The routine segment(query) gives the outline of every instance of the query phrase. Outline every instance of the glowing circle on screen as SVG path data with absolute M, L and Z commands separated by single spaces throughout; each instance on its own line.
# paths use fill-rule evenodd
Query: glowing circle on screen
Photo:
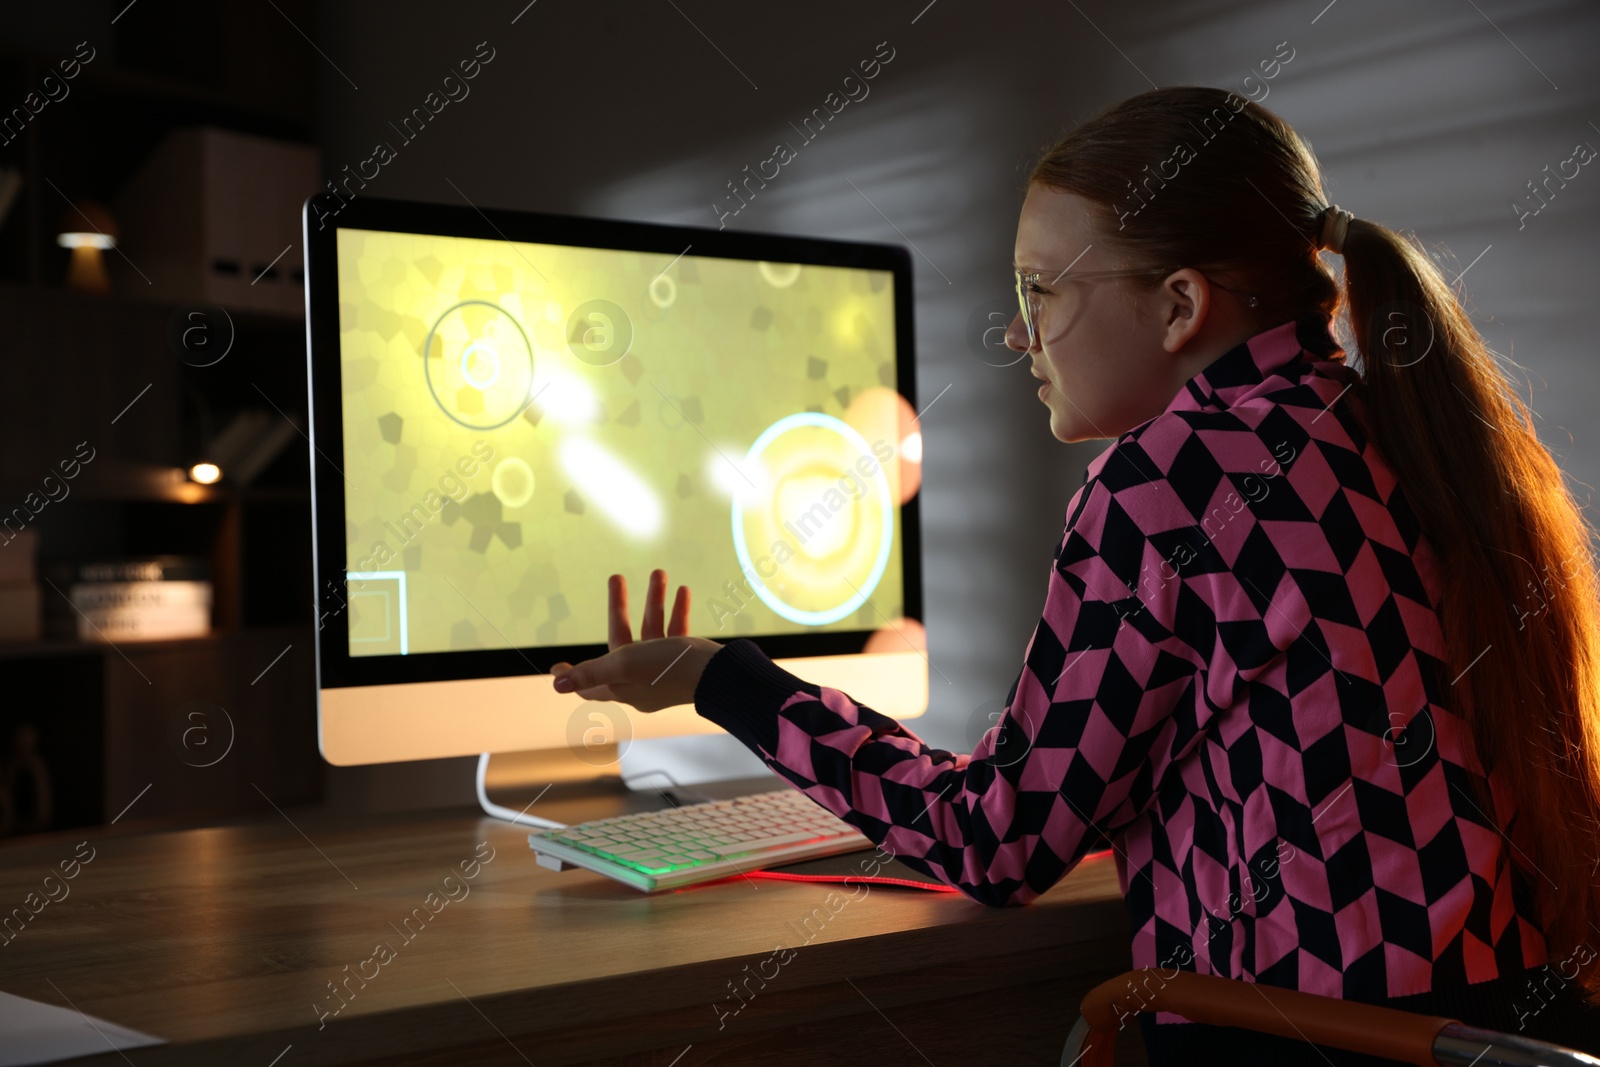
M 469 300 L 456 304 L 441 314 L 430 330 L 422 350 L 424 374 L 431 394 L 442 411 L 455 422 L 470 429 L 491 430 L 507 424 L 525 409 L 533 392 L 534 360 L 532 345 L 518 320 L 498 304 L 480 300 Z
M 677 285 L 673 278 L 663 273 L 656 276 L 648 286 L 648 295 L 651 301 L 658 307 L 664 309 L 674 304 L 677 298 Z
M 493 346 L 485 341 L 480 340 L 467 345 L 461 354 L 460 367 L 462 376 L 468 384 L 479 390 L 485 390 L 492 386 L 499 375 L 501 368 L 499 355 Z M 474 368 L 487 364 L 488 372 L 486 377 L 480 378 L 474 372 Z
M 816 411 L 788 415 L 769 426 L 750 447 L 741 468 L 768 471 L 769 494 L 735 494 L 731 504 L 732 538 L 737 558 L 757 597 L 782 618 L 805 625 L 824 625 L 847 617 L 864 604 L 880 582 L 892 552 L 896 503 L 893 490 L 866 439 L 846 422 Z M 747 515 L 776 527 L 795 553 L 771 575 L 757 568 L 748 545 Z M 839 603 L 823 608 L 803 608 L 784 599 L 774 588 L 787 573 L 796 580 L 809 569 L 818 574 L 813 587 L 849 591 Z M 842 572 L 832 581 L 821 576 L 827 556 L 852 555 L 868 572 L 857 582 Z M 865 490 L 841 508 L 834 514 L 820 498 L 850 476 Z M 790 525 L 810 509 L 808 504 L 822 506 L 822 522 L 804 527 L 810 531 L 803 543 Z M 802 446 L 805 436 L 815 440 L 819 433 L 835 438 L 830 447 Z M 864 455 L 873 461 L 874 475 L 863 478 L 854 464 Z M 876 548 L 861 541 L 877 526 Z M 762 545 L 761 560 L 772 563 L 768 545 Z
M 796 263 L 780 263 L 765 261 L 758 261 L 758 271 L 767 283 L 778 289 L 786 289 L 795 284 L 801 274 L 801 265 Z
M 517 457 L 507 457 L 499 462 L 494 468 L 491 480 L 493 491 L 505 508 L 516 508 L 525 504 L 533 497 L 536 485 L 534 472 L 525 461 Z

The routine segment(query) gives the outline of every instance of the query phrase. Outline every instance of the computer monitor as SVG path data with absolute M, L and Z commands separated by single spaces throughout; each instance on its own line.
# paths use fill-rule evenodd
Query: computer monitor
M 329 762 L 342 765 L 586 746 L 595 732 L 594 702 L 552 690 L 548 668 L 607 651 L 607 575 L 626 575 L 636 637 L 649 571 L 658 566 L 691 591 L 690 633 L 719 640 L 749 637 L 784 668 L 898 718 L 921 715 L 928 703 L 917 509 L 921 451 L 916 417 L 910 255 L 897 246 L 322 195 L 304 205 L 320 749 Z M 720 732 L 688 704 L 647 715 L 606 701 L 634 739 Z

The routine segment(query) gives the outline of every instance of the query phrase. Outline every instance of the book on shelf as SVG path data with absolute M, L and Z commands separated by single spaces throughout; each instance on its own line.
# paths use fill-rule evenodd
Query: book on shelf
M 44 571 L 62 586 L 80 583 L 184 581 L 193 580 L 210 581 L 209 563 L 204 558 L 172 555 L 153 555 L 144 557 L 106 560 L 59 561 L 45 564 Z
M 173 609 L 125 608 L 92 609 L 78 614 L 77 638 L 84 641 L 156 640 L 205 636 L 211 632 L 209 606 Z
M 212 586 L 207 562 L 197 557 L 153 556 L 133 559 L 76 561 L 47 564 L 45 573 L 62 592 L 45 615 L 50 635 L 90 642 L 116 642 L 126 640 L 158 640 L 205 636 L 211 632 Z
M 210 612 L 212 589 L 210 581 L 194 580 L 174 580 L 170 581 L 83 582 L 71 584 L 69 596 L 73 606 L 82 611 L 114 609 L 141 609 L 160 611 L 198 607 Z

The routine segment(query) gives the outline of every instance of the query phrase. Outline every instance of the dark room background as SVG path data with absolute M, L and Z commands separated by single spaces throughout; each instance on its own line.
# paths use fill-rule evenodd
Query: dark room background
M 1480 330 L 1519 376 L 1543 437 L 1585 501 L 1600 474 L 1600 436 L 1589 413 L 1600 393 L 1593 320 L 1600 270 L 1600 179 L 1585 165 L 1544 203 L 1531 190 L 1585 144 L 1600 147 L 1600 5 L 1572 0 L 1477 0 L 983 4 L 954 0 L 756 5 L 716 0 L 510 1 L 444 5 L 403 0 L 230 0 L 226 3 L 65 0 L 9 11 L 0 34 L 7 107 L 86 41 L 95 58 L 0 154 L 24 179 L 0 232 L 0 424 L 6 493 L 19 499 L 80 440 L 91 439 L 110 463 L 182 464 L 196 422 L 253 406 L 302 424 L 306 406 L 302 323 L 290 309 L 245 316 L 227 375 L 211 375 L 194 401 L 195 367 L 173 357 L 170 333 L 179 302 L 145 302 L 139 274 L 111 254 L 112 295 L 64 296 L 68 254 L 53 238 L 72 202 L 114 203 L 167 131 L 198 123 L 312 145 L 325 180 L 341 180 L 384 141 L 396 151 L 358 195 L 901 243 L 913 249 L 924 466 L 922 509 L 931 709 L 913 728 L 932 744 L 967 752 L 1016 675 L 1039 612 L 1067 501 L 1105 441 L 1064 446 L 1052 437 L 1026 368 L 995 342 L 1016 307 L 1009 261 L 1028 168 L 1047 144 L 1101 107 L 1158 85 L 1201 84 L 1232 88 L 1282 115 L 1309 140 L 1328 176 L 1328 199 L 1364 218 L 1416 232 L 1455 279 Z M 229 681 L 242 695 L 236 712 L 278 739 L 252 756 L 285 797 L 376 809 L 470 801 L 470 767 L 458 760 L 350 772 L 315 761 L 305 441 L 294 436 L 244 497 L 207 499 L 190 509 L 158 487 L 122 495 L 88 484 L 76 501 L 40 515 L 41 552 L 185 549 L 235 564 L 229 656 L 272 670 Z M 38 716 L 57 722 L 48 743 L 134 754 L 126 772 L 106 770 L 100 808 L 108 817 L 150 777 L 134 757 L 159 750 L 185 704 L 182 688 L 213 661 L 6 649 L 2 743 L 16 747 L 15 724 Z M 879 57 L 880 73 L 745 204 L 729 195 L 863 60 Z M 465 58 L 488 57 L 469 87 L 408 140 L 396 128 Z M 745 758 L 712 742 L 695 759 Z M 242 783 L 233 809 L 265 807 Z

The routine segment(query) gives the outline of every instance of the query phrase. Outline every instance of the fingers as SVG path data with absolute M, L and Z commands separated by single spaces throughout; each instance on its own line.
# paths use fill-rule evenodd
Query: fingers
M 685 585 L 679 585 L 673 608 L 669 630 L 669 636 L 688 636 L 688 619 L 690 603 L 690 595 L 689 588 Z
M 627 592 L 625 578 L 620 574 L 612 574 L 608 580 L 609 608 L 609 647 L 614 650 L 633 641 L 628 615 Z
M 687 636 L 690 593 L 687 586 L 679 586 L 669 621 L 666 617 L 665 600 L 668 579 L 664 568 L 652 569 L 647 582 L 646 601 L 641 624 L 640 640 L 658 639 L 667 636 Z M 610 575 L 608 582 L 609 608 L 609 648 L 615 650 L 634 641 L 629 617 L 626 581 L 620 573 Z
M 565 661 L 552 664 L 550 670 L 553 688 L 558 692 L 574 692 L 572 683 L 575 677 L 579 684 L 577 688 L 578 695 L 587 700 L 611 700 L 615 698 L 609 687 L 604 685 L 596 687 L 585 679 L 585 674 L 572 675 L 573 665 Z
M 576 665 L 558 664 L 552 666 L 553 688 L 558 692 L 576 692 L 590 699 L 596 699 L 589 691 L 621 678 L 620 670 L 621 666 L 615 653 L 609 653 L 592 659 L 583 661 Z
M 663 569 L 658 568 L 651 571 L 648 579 L 646 601 L 641 628 L 641 639 L 645 640 L 658 639 L 664 636 L 663 627 L 664 603 L 667 576 Z

